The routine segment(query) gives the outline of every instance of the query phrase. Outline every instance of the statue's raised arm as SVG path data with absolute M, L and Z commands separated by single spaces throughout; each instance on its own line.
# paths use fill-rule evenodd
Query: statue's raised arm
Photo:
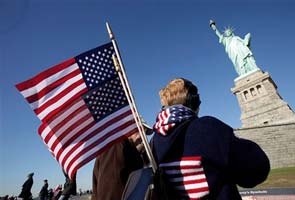
M 222 35 L 217 28 L 215 22 L 212 20 L 210 20 L 210 26 L 213 30 L 213 32 L 214 30 L 216 34 L 220 39 L 222 36 Z
M 219 39 L 219 42 L 223 44 L 228 55 L 234 65 L 235 69 L 239 76 L 241 76 L 249 73 L 258 69 L 259 69 L 256 64 L 255 61 L 254 57 L 250 49 L 250 45 L 251 35 L 250 33 L 247 34 L 243 40 L 239 37 L 234 35 L 233 30 L 232 28 L 227 28 L 222 35 L 219 31 L 216 26 L 216 23 L 212 20 L 210 20 L 210 26 L 214 32 L 215 32 Z

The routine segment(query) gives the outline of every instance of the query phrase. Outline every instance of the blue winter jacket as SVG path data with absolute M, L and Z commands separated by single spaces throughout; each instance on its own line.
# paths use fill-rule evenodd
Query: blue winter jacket
M 261 183 L 266 179 L 270 169 L 269 159 L 263 150 L 254 142 L 236 137 L 232 128 L 214 117 L 208 116 L 194 119 L 185 126 L 179 125 L 174 128 L 169 134 L 165 136 L 156 133 L 153 139 L 154 145 L 154 149 L 158 161 L 168 176 L 171 183 L 179 195 L 179 199 L 196 199 L 237 200 L 241 199 L 236 185 L 248 188 L 253 187 Z M 166 154 L 164 150 L 169 146 L 169 150 Z

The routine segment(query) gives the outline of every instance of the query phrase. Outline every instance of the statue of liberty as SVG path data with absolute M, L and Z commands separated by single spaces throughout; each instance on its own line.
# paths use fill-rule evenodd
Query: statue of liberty
M 225 46 L 225 50 L 234 65 L 235 69 L 239 76 L 241 76 L 257 70 L 258 68 L 255 62 L 255 61 L 252 51 L 251 53 L 250 44 L 251 35 L 250 33 L 246 34 L 244 40 L 239 37 L 234 35 L 233 30 L 232 28 L 226 28 L 226 29 L 223 34 L 220 33 L 216 27 L 215 22 L 211 20 L 210 21 L 210 27 L 214 30 L 216 34 L 219 38 L 219 42 L 223 44 Z

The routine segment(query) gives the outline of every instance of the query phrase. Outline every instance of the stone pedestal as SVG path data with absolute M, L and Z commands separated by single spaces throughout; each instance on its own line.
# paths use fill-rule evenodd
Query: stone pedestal
M 282 124 L 295 122 L 295 117 L 294 113 L 287 103 L 284 101 L 282 99 L 278 93 L 276 85 L 268 73 L 259 70 L 246 75 L 246 76 L 235 79 L 235 87 L 231 89 L 232 93 L 236 95 L 240 106 L 241 112 L 241 116 L 242 128 L 254 127 L 261 126 Z
M 268 157 L 270 161 L 271 168 L 294 167 L 295 165 L 295 127 L 295 123 L 287 123 L 289 124 L 271 125 L 259 126 L 251 128 L 245 128 L 235 129 L 235 134 L 239 137 L 251 140 L 257 143 L 264 150 Z
M 286 102 L 282 99 L 278 93 L 276 85 L 268 73 L 258 70 L 239 78 L 235 79 L 235 87 L 231 89 L 232 93 L 236 95 L 241 111 L 241 117 L 242 127 L 238 129 L 235 129 L 235 134 L 242 138 L 249 139 L 258 143 L 268 156 L 270 160 L 271 168 L 278 168 L 295 166 L 295 161 L 294 157 L 295 153 L 295 114 Z

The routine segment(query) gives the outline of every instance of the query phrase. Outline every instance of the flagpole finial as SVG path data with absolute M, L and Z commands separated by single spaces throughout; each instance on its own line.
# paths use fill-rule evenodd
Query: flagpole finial
M 109 36 L 112 41 L 114 39 L 114 35 L 108 22 L 106 22 L 106 25 Z

